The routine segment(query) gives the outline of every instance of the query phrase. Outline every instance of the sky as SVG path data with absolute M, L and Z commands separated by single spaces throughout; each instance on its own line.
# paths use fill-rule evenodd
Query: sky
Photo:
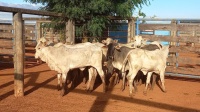
M 150 0 L 150 2 L 151 4 L 147 6 L 143 6 L 142 11 L 143 12 L 147 15 L 146 18 L 149 18 L 154 16 L 155 14 L 156 18 L 179 18 L 196 19 L 200 19 L 200 15 L 198 11 L 199 9 L 200 11 L 199 3 L 200 5 L 200 0 Z M 0 0 L 0 6 L 5 6 L 22 8 L 31 9 L 37 9 L 41 6 L 40 5 L 32 4 L 29 3 L 24 1 L 25 0 Z M 0 12 L 0 19 L 7 19 L 11 17 L 11 15 L 12 14 L 3 12 L 5 13 Z M 136 16 L 137 11 L 136 10 L 133 16 Z
M 199 8 L 200 0 L 151 0 L 151 4 L 148 6 L 143 6 L 143 7 L 142 11 L 148 16 L 146 17 L 151 17 L 155 15 L 158 17 L 156 18 L 186 18 L 190 19 L 191 18 L 200 19 L 200 13 L 199 15 L 200 6 Z

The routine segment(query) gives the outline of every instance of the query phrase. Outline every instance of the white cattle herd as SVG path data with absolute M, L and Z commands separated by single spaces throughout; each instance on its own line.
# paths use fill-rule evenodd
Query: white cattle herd
M 122 87 L 122 91 L 125 87 L 125 79 L 127 79 L 129 86 L 129 94 L 132 98 L 133 94 L 133 85 L 136 91 L 137 89 L 136 84 L 134 80 L 138 72 L 138 71 L 142 71 L 144 75 L 147 75 L 146 81 L 146 85 L 144 91 L 146 95 L 147 89 L 153 72 L 154 73 L 160 76 L 162 91 L 165 92 L 164 77 L 166 65 L 166 61 L 168 56 L 169 50 L 169 46 L 164 46 L 159 42 L 155 41 L 147 45 L 141 36 L 135 36 L 132 43 L 124 44 L 119 43 L 115 40 L 108 38 L 100 43 L 83 43 L 71 45 L 61 44 L 63 43 L 58 43 L 54 45 L 46 44 L 50 42 L 46 38 L 42 38 L 38 40 L 36 48 L 35 58 L 39 58 L 43 61 L 47 63 L 50 69 L 57 71 L 58 84 L 59 88 L 61 85 L 61 96 L 65 95 L 65 90 L 68 88 L 66 83 L 68 72 L 71 70 L 79 68 L 80 70 L 84 70 L 87 67 L 89 75 L 88 84 L 87 82 L 86 90 L 93 90 L 94 81 L 98 73 L 102 81 L 103 87 L 103 92 L 106 92 L 107 88 L 106 79 L 106 75 L 111 74 L 115 72 L 122 73 L 123 80 Z

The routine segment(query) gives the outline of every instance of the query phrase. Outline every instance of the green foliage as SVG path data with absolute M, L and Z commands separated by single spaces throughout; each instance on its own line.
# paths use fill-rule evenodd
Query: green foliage
M 133 16 L 133 11 L 137 8 L 142 8 L 142 5 L 146 5 L 150 4 L 150 0 L 25 0 L 26 2 L 37 3 L 42 3 L 44 6 L 39 9 L 42 10 L 50 11 L 55 12 L 62 13 L 66 16 L 64 17 L 56 18 L 52 18 L 52 19 L 57 22 L 54 23 L 63 23 L 61 24 L 51 25 L 54 26 L 65 25 L 66 20 L 67 21 L 65 17 L 76 22 L 76 24 L 82 24 L 78 26 L 76 26 L 76 35 L 79 36 L 85 35 L 95 37 L 101 36 L 102 35 L 102 31 L 106 28 L 106 25 L 110 25 L 112 23 L 117 21 L 109 20 L 111 19 L 107 16 L 118 16 L 125 19 Z M 145 14 L 140 13 L 143 15 Z

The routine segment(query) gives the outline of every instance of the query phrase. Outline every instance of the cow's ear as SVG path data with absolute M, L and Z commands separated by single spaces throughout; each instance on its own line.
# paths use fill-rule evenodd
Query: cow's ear
M 160 44 L 159 45 L 162 50 L 162 48 L 163 46 Z
M 121 45 L 119 44 L 113 48 L 115 48 L 115 49 L 119 50 L 121 47 Z
M 105 44 L 107 42 L 104 40 L 102 40 L 102 43 Z
M 47 42 L 45 41 L 40 41 L 41 44 L 45 46 L 47 46 Z
M 47 42 L 44 42 L 44 46 L 47 46 Z
M 107 66 L 108 64 L 107 63 L 109 62 L 105 62 L 104 61 L 103 66 Z
M 132 42 L 136 41 L 135 40 L 135 37 L 133 37 L 129 40 Z
M 143 38 L 143 42 L 146 42 L 151 39 L 147 38 Z
M 117 39 L 112 41 L 114 41 L 114 43 L 118 43 L 118 40 Z

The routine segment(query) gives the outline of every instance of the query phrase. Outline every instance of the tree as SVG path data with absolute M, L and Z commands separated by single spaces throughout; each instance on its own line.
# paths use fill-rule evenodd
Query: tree
M 111 16 L 118 16 L 124 19 L 126 19 L 132 17 L 133 11 L 137 8 L 142 8 L 142 5 L 149 5 L 151 1 L 147 0 L 24 0 L 27 2 L 36 3 L 34 4 L 40 3 L 44 5 L 39 9 L 41 10 L 50 11 L 54 12 L 63 13 L 65 17 L 61 18 L 51 18 L 55 21 L 59 21 L 60 24 L 65 24 L 66 18 L 69 20 L 75 21 L 75 23 L 80 24 L 82 25 L 76 27 L 76 35 L 79 36 L 84 35 L 96 37 L 101 36 L 104 29 L 106 29 L 106 26 L 115 22 L 108 17 Z M 58 25 L 57 23 L 55 26 Z

